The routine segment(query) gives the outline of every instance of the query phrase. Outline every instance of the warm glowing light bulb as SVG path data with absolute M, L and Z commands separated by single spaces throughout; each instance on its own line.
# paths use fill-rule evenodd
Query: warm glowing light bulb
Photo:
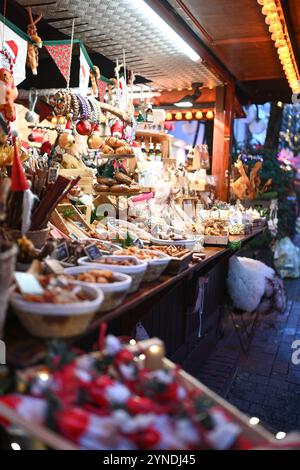
M 201 120 L 203 117 L 203 113 L 201 111 L 197 111 L 195 117 L 197 118 L 195 119 Z
M 279 19 L 277 12 L 273 13 L 270 13 L 267 15 L 265 19 L 265 23 L 269 25 L 272 24 L 276 23 L 280 20 Z
M 269 15 L 267 14 L 273 13 L 277 11 L 277 8 L 274 2 L 272 2 L 268 4 L 264 4 L 263 8 L 262 9 L 262 13 L 265 15 Z
M 274 23 L 269 26 L 269 31 L 272 33 L 278 33 L 282 32 L 282 26 L 280 22 L 276 22 L 278 23 Z
M 172 113 L 171 112 L 167 112 L 166 115 L 166 120 L 172 120 Z
M 176 120 L 182 120 L 182 113 L 180 112 L 176 112 L 175 117 Z
M 259 422 L 260 421 L 259 418 L 255 417 L 251 417 L 249 421 L 250 424 L 253 425 L 257 425 Z
M 21 450 L 21 448 L 19 444 L 18 443 L 12 442 L 11 444 L 11 448 L 14 450 Z
M 284 432 L 278 432 L 275 437 L 277 438 L 275 439 L 281 440 L 285 438 L 286 437 L 286 433 Z
M 190 112 L 188 112 L 185 114 L 185 118 L 188 120 L 191 120 L 193 116 L 192 112 L 188 111 Z
M 206 117 L 208 119 L 212 119 L 214 118 L 214 114 L 213 111 L 209 110 L 208 112 L 207 110 Z

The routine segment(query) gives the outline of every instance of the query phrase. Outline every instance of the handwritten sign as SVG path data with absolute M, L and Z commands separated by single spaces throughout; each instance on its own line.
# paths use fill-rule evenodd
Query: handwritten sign
M 64 243 L 59 244 L 54 251 L 53 256 L 56 259 L 60 261 L 64 261 L 69 258 L 69 254 L 68 247 L 66 242 L 62 242 Z
M 102 254 L 96 244 L 91 244 L 85 247 L 85 251 L 89 259 L 92 261 L 100 259 L 102 256 Z

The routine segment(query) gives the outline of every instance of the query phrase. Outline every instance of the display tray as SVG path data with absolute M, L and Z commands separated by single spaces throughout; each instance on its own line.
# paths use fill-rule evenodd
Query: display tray
M 209 235 L 205 235 L 204 238 L 204 244 L 207 245 L 216 245 L 227 246 L 229 239 L 228 235 L 216 236 Z
M 114 160 L 119 160 L 124 159 L 135 158 L 135 154 L 108 154 L 100 153 L 99 157 L 102 158 L 106 158 Z
M 166 273 L 171 274 L 177 274 L 188 268 L 189 265 L 192 260 L 193 253 L 189 252 L 180 257 L 171 257 L 171 260 L 166 270 Z
M 249 424 L 249 418 L 240 411 L 182 369 L 178 369 L 177 374 L 177 380 L 181 384 L 188 390 L 194 393 L 197 392 L 211 401 L 216 407 L 220 407 L 227 414 L 231 421 L 240 426 L 241 430 L 241 436 L 249 441 L 253 447 L 260 446 L 265 448 L 272 444 L 277 443 L 271 434 L 259 424 L 254 427 Z M 52 430 L 43 424 L 32 423 L 29 419 L 22 417 L 20 413 L 4 404 L 0 404 L 0 415 L 38 439 L 41 442 L 52 449 L 59 450 L 79 450 L 80 447 L 61 435 Z M 31 377 L 40 372 L 48 372 L 47 366 L 43 365 L 28 368 L 17 372 L 17 377 L 21 384 Z M 139 342 L 133 346 L 127 348 L 133 352 L 146 350 L 152 346 L 162 342 L 156 338 L 152 338 Z M 175 364 L 166 358 L 163 358 L 162 363 L 163 368 L 168 369 L 178 368 Z M 95 357 L 100 357 L 99 352 L 89 353 Z

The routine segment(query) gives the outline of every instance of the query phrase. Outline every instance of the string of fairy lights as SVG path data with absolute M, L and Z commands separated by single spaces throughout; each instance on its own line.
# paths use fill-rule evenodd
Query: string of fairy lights
M 299 72 L 295 58 L 284 14 L 280 0 L 256 0 L 262 7 L 262 12 L 265 17 L 265 21 L 268 26 L 281 63 L 290 87 L 294 93 L 299 93 L 300 89 Z
M 192 111 L 183 112 L 179 111 L 174 112 L 168 111 L 166 113 L 166 121 L 183 120 L 210 120 L 214 119 L 214 112 L 211 110 L 209 110 L 205 112 L 199 111 L 197 111 L 193 113 Z

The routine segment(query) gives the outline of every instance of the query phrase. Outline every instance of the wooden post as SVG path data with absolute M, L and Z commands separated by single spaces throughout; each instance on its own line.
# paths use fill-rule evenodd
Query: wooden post
M 217 87 L 216 92 L 216 106 L 214 124 L 212 173 L 216 178 L 216 196 L 218 200 L 228 201 L 229 195 L 230 172 L 231 158 L 232 129 L 233 117 L 234 95 L 234 87 L 230 84 Z

